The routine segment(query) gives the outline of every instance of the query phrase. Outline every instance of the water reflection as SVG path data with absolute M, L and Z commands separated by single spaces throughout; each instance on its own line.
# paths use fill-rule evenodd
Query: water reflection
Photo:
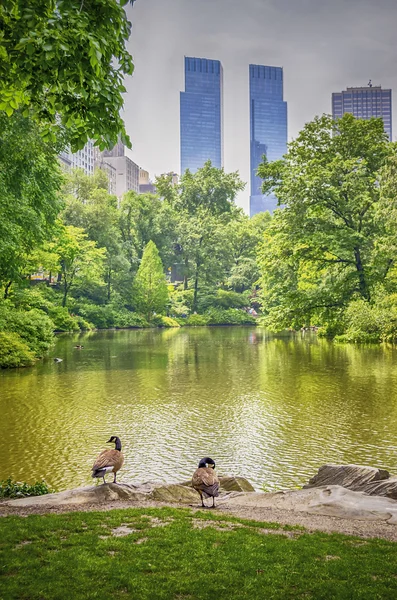
M 351 462 L 383 466 L 397 473 L 397 358 L 396 351 L 388 347 L 337 346 L 309 335 L 271 336 L 259 328 L 198 328 L 190 329 L 119 331 L 60 336 L 51 357 L 31 369 L 4 371 L 0 374 L 0 479 L 10 475 L 15 479 L 31 481 L 43 478 L 58 489 L 90 483 L 90 468 L 94 458 L 111 434 L 118 434 L 123 442 L 126 458 L 120 481 L 156 479 L 166 481 L 188 478 L 202 455 L 214 455 L 220 472 L 245 475 L 259 488 L 274 489 L 297 486 L 305 481 L 325 462 Z M 53 363 L 54 355 L 63 358 L 62 363 Z M 85 345 L 83 350 L 74 349 L 76 343 Z

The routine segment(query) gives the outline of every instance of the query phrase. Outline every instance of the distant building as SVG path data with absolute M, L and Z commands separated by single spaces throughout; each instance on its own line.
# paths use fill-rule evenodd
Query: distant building
M 94 163 L 95 169 L 99 168 L 105 172 L 108 176 L 109 184 L 108 190 L 109 194 L 116 195 L 116 168 L 110 164 L 104 156 L 103 152 L 101 152 L 96 146 L 94 149 Z
M 250 204 L 250 216 L 267 210 L 271 213 L 277 206 L 277 198 L 272 194 L 264 196 L 261 192 L 262 181 L 257 175 L 257 170 L 264 154 L 269 162 L 280 159 L 287 152 L 287 104 L 283 98 L 283 69 L 279 67 L 256 65 L 250 64 L 249 70 L 250 118 L 250 183 L 251 187 Z
M 114 168 L 116 172 L 116 187 L 115 194 L 120 198 L 128 191 L 132 190 L 138 193 L 139 191 L 139 166 L 134 163 L 129 157 L 123 155 L 121 156 L 107 156 L 103 159 Z
M 372 86 L 370 81 L 368 87 L 352 87 L 348 88 L 344 91 L 332 94 L 332 114 L 335 119 L 341 117 L 346 113 L 352 113 L 356 118 L 367 119 L 374 117 L 382 118 L 384 123 L 384 128 L 391 142 L 392 138 L 392 89 L 384 89 L 380 86 Z
M 119 137 L 117 144 L 111 149 L 108 149 L 103 151 L 103 156 L 106 157 L 116 157 L 125 156 L 125 146 Z
M 83 149 L 73 153 L 68 150 L 62 151 L 59 156 L 59 158 L 63 166 L 68 170 L 76 168 L 82 169 L 88 175 L 92 175 L 94 171 L 94 146 L 91 140 L 86 143 Z
M 181 156 L 181 174 L 187 169 L 195 173 L 206 161 L 211 160 L 213 166 L 219 168 L 223 166 L 223 69 L 220 61 L 201 58 L 185 57 L 185 91 L 180 93 L 180 134 Z
M 155 183 L 150 179 L 149 172 L 141 168 L 140 167 L 139 176 L 139 193 L 151 193 L 156 194 L 157 190 Z M 177 185 L 179 181 L 179 177 L 176 173 L 171 172 L 162 174 L 162 175 L 171 176 L 171 182 L 173 186 Z

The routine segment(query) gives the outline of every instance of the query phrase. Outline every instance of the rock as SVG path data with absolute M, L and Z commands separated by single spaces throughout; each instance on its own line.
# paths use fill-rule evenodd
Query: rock
M 377 496 L 381 496 L 391 498 L 397 501 L 397 478 L 395 477 L 388 478 L 390 479 L 379 481 L 374 481 L 366 484 L 356 490 L 357 491 L 361 491 L 369 495 Z
M 389 498 L 368 495 L 362 492 L 355 492 L 337 485 L 332 485 L 319 488 L 312 487 L 308 489 L 285 491 L 274 493 L 242 493 L 228 500 L 227 507 L 240 506 L 258 508 L 270 508 L 324 515 L 348 519 L 369 520 L 382 520 L 392 524 L 397 524 L 397 502 Z
M 164 502 L 188 504 L 195 504 L 201 502 L 199 495 L 193 488 L 179 484 L 171 484 L 157 487 L 150 493 L 149 498 L 153 500 Z
M 254 488 L 248 480 L 243 477 L 236 476 L 223 476 L 219 477 L 220 485 L 220 490 L 226 491 L 228 492 L 232 491 L 243 492 L 255 492 Z
M 332 485 L 338 485 L 354 491 L 364 491 L 363 487 L 369 483 L 387 480 L 389 476 L 388 470 L 379 469 L 372 467 L 353 465 L 338 465 L 326 464 L 321 467 L 313 478 L 309 480 L 309 483 L 303 486 L 303 489 Z
M 148 494 L 140 491 L 138 487 L 126 484 L 118 484 L 111 483 L 107 484 L 80 488 L 41 496 L 23 498 L 6 501 L 4 504 L 12 506 L 55 506 L 73 504 L 100 504 L 118 500 L 141 501 L 147 499 Z

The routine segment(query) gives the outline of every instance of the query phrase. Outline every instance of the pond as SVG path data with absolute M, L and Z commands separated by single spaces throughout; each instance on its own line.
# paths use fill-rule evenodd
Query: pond
M 122 440 L 125 463 L 119 481 L 130 482 L 183 480 L 189 478 L 201 457 L 210 456 L 216 460 L 218 473 L 244 475 L 259 489 L 271 490 L 301 486 L 325 463 L 354 463 L 385 467 L 397 474 L 397 349 L 383 346 L 363 347 L 332 344 L 311 334 L 270 335 L 264 329 L 248 327 L 197 328 L 108 331 L 59 336 L 52 354 L 31 368 L 0 372 L 0 480 L 10 476 L 15 480 L 32 482 L 43 479 L 58 490 L 92 484 L 90 470 L 96 456 L 111 435 L 118 435 Z M 60 357 L 63 362 L 55 363 L 53 357 Z

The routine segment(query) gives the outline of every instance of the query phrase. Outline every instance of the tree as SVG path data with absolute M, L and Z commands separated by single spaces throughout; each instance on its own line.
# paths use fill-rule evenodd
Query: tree
M 63 179 L 57 159 L 56 148 L 51 144 L 45 143 L 40 135 L 40 129 L 35 123 L 18 113 L 9 118 L 0 113 L 1 142 L 0 147 L 0 285 L 8 284 L 18 278 L 27 256 L 52 235 L 52 229 L 61 206 L 59 192 Z
M 61 284 L 63 292 L 62 306 L 66 306 L 69 292 L 77 280 L 92 281 L 99 284 L 102 280 L 103 270 L 103 264 L 105 256 L 105 249 L 97 247 L 96 243 L 87 239 L 87 236 L 83 229 L 70 226 L 66 226 L 60 225 L 59 232 L 54 242 L 49 246 L 48 250 L 52 253 L 56 253 L 59 257 L 58 270 L 61 276 Z
M 105 281 L 107 285 L 107 301 L 110 301 L 114 286 L 121 292 L 129 295 L 131 283 L 128 273 L 128 262 L 124 254 L 121 236 L 118 228 L 119 212 L 117 208 L 117 198 L 108 193 L 108 176 L 102 171 L 98 170 L 90 177 L 80 170 L 76 170 L 69 178 L 65 187 L 65 192 L 74 192 L 66 195 L 65 200 L 66 205 L 62 215 L 63 222 L 67 225 L 83 228 L 87 234 L 88 238 L 96 243 L 99 248 L 104 248 L 106 252 L 105 257 Z
M 299 326 L 313 319 L 322 322 L 337 315 L 356 294 L 368 302 L 377 284 L 383 282 L 387 274 L 390 257 L 377 251 L 377 238 L 383 234 L 383 224 L 377 217 L 380 194 L 379 180 L 381 171 L 392 151 L 380 119 L 358 120 L 349 114 L 336 121 L 325 115 L 307 124 L 290 146 L 284 160 L 261 164 L 257 172 L 264 179 L 263 192 L 274 191 L 285 208 L 277 211 L 266 233 L 260 254 L 261 279 L 263 307 L 269 316 L 269 323 L 276 327 Z
M 153 241 L 149 241 L 144 250 L 142 258 L 133 286 L 133 300 L 135 308 L 147 317 L 149 322 L 152 318 L 154 313 L 164 313 L 168 300 L 168 291 L 162 264 L 157 248 Z
M 232 220 L 227 227 L 228 250 L 231 261 L 231 265 L 227 281 L 227 285 L 237 292 L 242 292 L 246 290 L 252 289 L 259 277 L 259 270 L 257 262 L 257 257 L 259 244 L 263 241 L 264 234 L 271 221 L 271 216 L 269 212 L 261 212 L 250 218 L 242 213 L 239 219 Z
M 173 186 L 170 177 L 164 177 L 157 180 L 156 185 L 160 194 L 170 203 L 178 216 L 176 245 L 176 250 L 185 266 L 185 279 L 184 286 L 187 290 L 189 278 L 192 278 L 194 291 L 193 310 L 197 309 L 199 283 L 202 278 L 215 280 L 222 277 L 226 267 L 225 262 L 228 257 L 225 251 L 225 238 L 224 233 L 227 223 L 241 213 L 233 203 L 238 191 L 244 189 L 245 185 L 240 179 L 237 172 L 225 173 L 224 169 L 219 169 L 212 166 L 211 161 L 207 161 L 203 167 L 193 174 L 188 170 L 183 174 L 179 186 Z
M 177 216 L 168 202 L 161 199 L 156 194 L 138 194 L 130 190 L 124 196 L 120 207 L 118 225 L 126 255 L 130 263 L 131 271 L 135 272 L 139 261 L 147 244 L 151 240 L 155 243 L 164 264 L 169 266 L 175 255 L 173 245 L 175 234 Z
M 5 0 L 0 6 L 0 110 L 10 117 L 18 108 L 34 116 L 44 125 L 44 139 L 54 141 L 61 126 L 68 128 L 72 151 L 82 148 L 89 138 L 97 140 L 101 149 L 112 146 L 117 142 L 118 134 L 129 144 L 120 114 L 123 104 L 123 77 L 133 73 L 132 59 L 126 48 L 132 25 L 127 19 L 123 7 L 129 0 L 32 0 L 25 2 L 18 0 Z

